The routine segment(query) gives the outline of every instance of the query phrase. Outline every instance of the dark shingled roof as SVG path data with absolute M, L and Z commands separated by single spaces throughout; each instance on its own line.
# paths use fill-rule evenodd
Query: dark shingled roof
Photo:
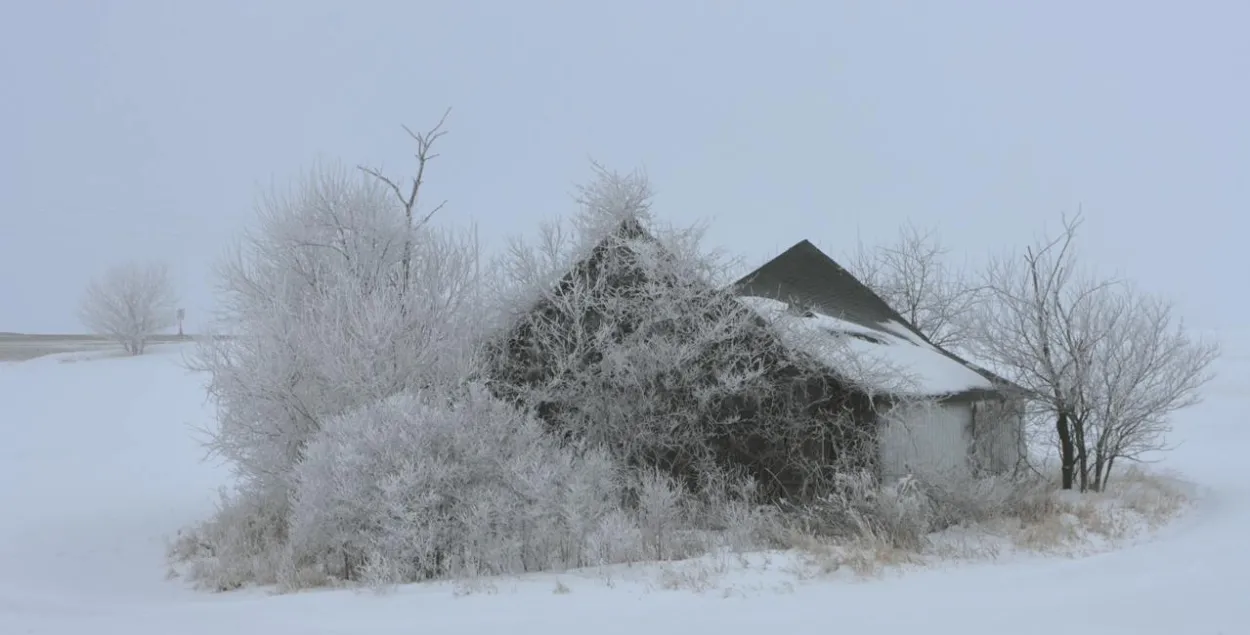
M 894 321 L 931 344 L 928 338 L 879 296 L 808 240 L 803 240 L 742 278 L 733 285 L 736 295 L 762 297 L 789 303 L 869 328 L 886 332 L 882 324 Z M 981 375 L 1004 391 L 1021 390 L 1012 383 L 934 344 L 937 350 Z M 981 395 L 968 394 L 964 397 L 977 397 Z
M 735 285 L 739 295 L 764 297 L 798 304 L 829 316 L 846 320 L 862 326 L 880 330 L 881 324 L 892 320 L 900 323 L 919 335 L 923 335 L 888 304 L 841 266 L 807 240 L 803 240 L 741 279 Z

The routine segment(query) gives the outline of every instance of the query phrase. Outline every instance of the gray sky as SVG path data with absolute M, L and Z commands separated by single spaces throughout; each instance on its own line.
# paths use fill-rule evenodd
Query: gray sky
M 487 241 L 532 228 L 540 218 L 569 212 L 571 186 L 588 178 L 588 156 L 619 169 L 645 168 L 656 186 L 658 214 L 679 223 L 713 218 L 712 241 L 755 263 L 807 237 L 838 258 L 860 235 L 868 242 L 889 238 L 904 221 L 937 226 L 947 244 L 972 258 L 1024 243 L 1080 206 L 1086 211 L 1083 246 L 1091 261 L 1177 299 L 1191 322 L 1210 328 L 1243 322 L 1250 179 L 1250 5 L 1238 2 L 828 2 L 651 0 L 611 3 L 570 0 L 397 2 L 303 0 L 210 2 L 41 0 L 0 5 L 0 331 L 80 331 L 74 310 L 89 276 L 126 258 L 162 258 L 173 266 L 193 324 L 211 303 L 209 265 L 250 218 L 255 194 L 324 158 L 373 164 L 404 176 L 410 149 L 399 125 L 428 128 L 448 105 L 454 110 L 429 182 L 429 197 L 449 200 L 446 217 L 477 220 Z

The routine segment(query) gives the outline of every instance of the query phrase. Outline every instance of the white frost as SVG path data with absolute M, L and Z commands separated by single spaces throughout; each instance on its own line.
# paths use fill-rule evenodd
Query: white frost
M 786 344 L 807 352 L 836 371 L 849 374 L 852 380 L 863 382 L 878 390 L 923 396 L 936 396 L 976 389 L 992 389 L 992 384 L 983 376 L 929 344 L 897 323 L 882 324 L 880 328 L 870 328 L 830 316 L 814 312 L 805 317 L 790 310 L 786 303 L 768 298 L 749 296 L 738 299 L 775 327 Z

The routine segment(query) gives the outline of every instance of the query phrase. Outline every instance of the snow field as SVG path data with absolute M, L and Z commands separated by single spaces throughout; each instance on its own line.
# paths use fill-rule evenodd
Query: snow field
M 813 549 L 799 553 L 723 554 L 677 563 L 614 566 L 597 570 L 397 587 L 376 592 L 336 590 L 273 596 L 262 590 L 204 595 L 169 577 L 164 549 L 179 529 L 208 517 L 228 472 L 205 461 L 194 430 L 212 421 L 199 378 L 181 368 L 183 348 L 169 345 L 135 360 L 64 354 L 0 367 L 0 633 L 410 633 L 416 631 L 447 633 L 684 633 L 714 629 L 728 635 L 781 629 L 802 634 L 874 627 L 881 632 L 1052 634 L 1060 625 L 1066 633 L 1242 633 L 1250 630 L 1250 552 L 1243 539 L 1250 527 L 1250 467 L 1239 457 L 1250 436 L 1244 424 L 1250 414 L 1250 336 L 1226 332 L 1226 355 L 1206 403 L 1180 414 L 1175 431 L 1182 445 L 1163 464 L 1198 484 L 1189 492 L 1122 473 L 1129 496 L 1058 501 L 1068 507 L 1019 549 L 1020 532 L 997 544 L 978 533 L 954 528 L 935 536 L 933 554 L 923 563 L 886 552 L 865 559 Z M 1193 498 L 1193 510 L 1150 535 L 1143 534 L 1137 524 L 1165 519 L 1180 511 L 1178 493 Z M 1079 532 L 1078 540 L 1063 540 L 1064 532 Z

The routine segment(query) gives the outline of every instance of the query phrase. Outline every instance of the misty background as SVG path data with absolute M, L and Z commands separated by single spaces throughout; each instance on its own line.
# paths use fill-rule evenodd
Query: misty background
M 212 309 L 212 264 L 251 220 L 255 198 L 322 160 L 376 166 L 399 179 L 410 175 L 412 145 L 400 126 L 429 129 L 448 106 L 453 109 L 428 177 L 425 201 L 448 200 L 439 222 L 477 222 L 486 247 L 572 210 L 571 191 L 590 176 L 590 157 L 618 170 L 644 169 L 654 183 L 657 215 L 678 224 L 710 220 L 709 242 L 757 264 L 805 237 L 839 259 L 861 239 L 869 245 L 891 240 L 904 222 L 937 229 L 956 258 L 978 259 L 1023 245 L 1082 208 L 1081 246 L 1087 263 L 1175 299 L 1188 322 L 1207 329 L 1244 325 L 1250 161 L 1250 5 L 1234 2 L 850 2 L 642 0 L 614 3 L 569 0 L 418 2 L 294 0 L 216 2 L 9 0 L 0 2 L 0 331 L 80 332 L 76 308 L 88 278 L 123 260 L 158 259 L 169 262 L 194 331 Z

